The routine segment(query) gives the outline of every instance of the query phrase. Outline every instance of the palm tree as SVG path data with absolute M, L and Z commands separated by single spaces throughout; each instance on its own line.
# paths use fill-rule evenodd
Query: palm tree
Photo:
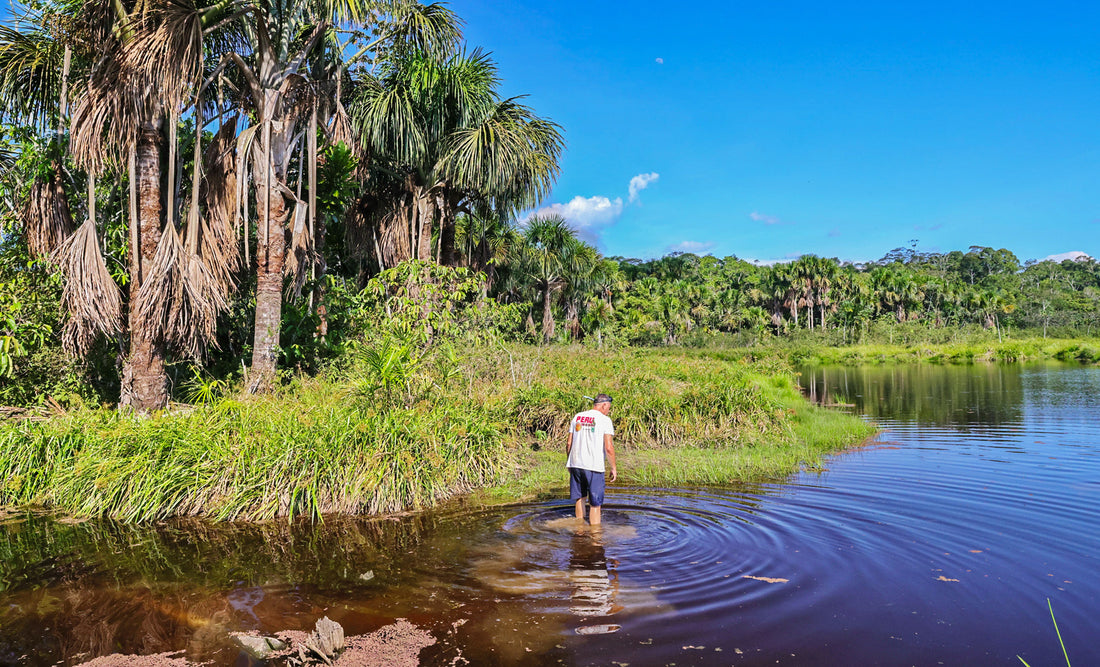
M 249 10 L 241 3 L 215 2 L 202 7 L 189 0 L 149 0 L 128 11 L 122 3 L 86 4 L 85 23 L 98 27 L 100 42 L 97 62 L 89 74 L 87 91 L 73 112 L 71 149 L 74 159 L 94 176 L 112 168 L 112 164 L 127 164 L 130 187 L 130 262 L 128 314 L 129 350 L 122 371 L 120 406 L 145 411 L 163 407 L 168 397 L 164 364 L 168 345 L 198 359 L 214 336 L 217 315 L 226 309 L 237 259 L 233 217 L 209 207 L 205 217 L 200 212 L 201 142 L 204 108 L 209 105 L 205 66 L 208 47 L 232 44 L 234 35 L 226 32 L 228 23 Z M 196 136 L 190 203 L 178 197 L 182 176 L 178 167 L 178 124 L 184 114 L 190 112 Z M 206 179 L 207 193 L 227 190 L 235 186 Z M 229 208 L 230 197 L 220 197 L 221 209 Z M 167 129 L 167 160 L 161 155 Z M 160 172 L 164 161 L 168 174 Z
M 554 338 L 555 322 L 552 310 L 553 295 L 565 286 L 570 268 L 568 264 L 570 248 L 576 241 L 573 231 L 560 215 L 535 216 L 528 221 L 522 235 L 523 243 L 518 260 L 518 273 L 534 286 L 542 300 L 542 343 L 548 343 Z
M 454 42 L 459 34 L 453 13 L 437 5 L 424 6 L 405 1 L 348 0 L 319 4 L 304 0 L 278 0 L 272 3 L 254 3 L 237 19 L 245 49 L 227 53 L 232 69 L 244 82 L 243 101 L 255 124 L 240 133 L 236 150 L 240 173 L 251 175 L 257 212 L 256 301 L 250 391 L 266 391 L 274 382 L 280 333 L 284 272 L 294 274 L 296 291 L 301 287 L 305 273 L 318 261 L 315 247 L 315 188 L 319 108 L 336 89 L 348 64 L 344 59 L 349 46 L 337 39 L 347 25 L 360 26 L 369 16 L 378 35 L 352 58 L 382 53 L 407 42 L 432 48 Z M 290 165 L 295 151 L 307 150 L 306 162 L 311 171 L 309 200 L 303 200 L 288 182 Z M 340 108 L 338 97 L 327 106 Z M 300 146 L 299 137 L 305 137 L 305 146 Z
M 172 3 L 170 7 L 151 2 L 128 13 L 124 5 L 89 3 L 73 14 L 71 6 L 53 6 L 30 17 L 33 25 L 4 30 L 0 39 L 1 87 L 9 112 L 44 125 L 56 122 L 58 139 L 65 133 L 71 97 L 76 99 L 71 147 L 76 162 L 87 169 L 88 213 L 78 232 L 62 242 L 71 228 L 61 180 L 61 155 L 51 150 L 52 175 L 44 187 L 33 187 L 27 210 L 28 240 L 34 253 L 51 253 L 66 279 L 62 302 L 68 317 L 63 333 L 64 346 L 72 353 L 83 356 L 100 335 L 121 333 L 121 295 L 105 266 L 97 235 L 95 209 L 95 175 L 102 173 L 110 157 L 123 164 L 130 152 L 131 213 L 129 297 L 129 349 L 122 371 L 121 407 L 131 406 L 143 411 L 162 407 L 167 399 L 163 350 L 154 331 L 144 323 L 133 303 L 160 241 L 159 135 L 143 143 L 138 123 L 158 114 L 154 110 L 167 102 L 179 105 L 189 75 L 195 71 L 193 31 L 182 28 L 188 17 L 166 29 L 166 25 L 188 12 L 184 3 Z M 153 194 L 142 193 L 147 205 L 137 206 L 135 189 L 144 191 L 148 185 Z M 147 214 L 139 226 L 135 210 Z M 71 86 L 74 78 L 88 85 Z M 177 39 L 165 40 L 170 31 Z
M 374 165 L 398 194 L 391 206 L 376 212 L 376 220 L 360 223 L 374 225 L 381 265 L 389 266 L 409 258 L 431 259 L 432 229 L 438 229 L 436 259 L 447 266 L 455 264 L 455 231 L 458 212 L 494 211 L 494 215 L 509 217 L 540 202 L 556 178 L 563 142 L 558 125 L 541 118 L 516 98 L 500 100 L 497 94 L 498 77 L 495 63 L 481 50 L 453 52 L 443 57 L 424 49 L 392 51 L 377 76 L 366 78 L 351 112 L 367 152 L 375 156 Z
M 755 333 L 754 344 L 758 342 L 767 332 L 768 325 L 771 320 L 767 311 L 759 306 L 750 306 L 742 311 L 742 321 L 744 327 Z
M 483 295 L 493 290 L 496 284 L 500 268 L 508 263 L 509 259 L 520 245 L 520 236 L 510 218 L 495 211 L 489 211 L 461 214 L 456 221 L 456 242 L 462 262 L 467 268 L 486 274 Z

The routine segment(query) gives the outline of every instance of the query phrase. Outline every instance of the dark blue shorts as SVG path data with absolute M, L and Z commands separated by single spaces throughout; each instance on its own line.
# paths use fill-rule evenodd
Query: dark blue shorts
M 598 507 L 603 505 L 605 491 L 605 473 L 579 468 L 568 468 L 570 475 L 570 499 L 574 502 L 587 496 L 590 506 Z

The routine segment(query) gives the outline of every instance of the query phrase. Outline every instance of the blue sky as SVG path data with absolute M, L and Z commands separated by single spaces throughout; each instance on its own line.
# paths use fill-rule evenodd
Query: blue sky
M 1099 255 L 1100 204 L 1100 3 L 818 2 L 691 3 L 458 0 L 449 5 L 464 19 L 467 43 L 491 50 L 500 66 L 505 95 L 527 94 L 529 104 L 564 127 L 568 144 L 559 181 L 543 208 L 562 213 L 606 254 L 653 258 L 678 249 L 772 262 L 809 253 L 855 261 L 875 259 L 916 239 L 920 251 L 965 250 L 973 244 L 1009 248 L 1023 261 L 1071 251 Z

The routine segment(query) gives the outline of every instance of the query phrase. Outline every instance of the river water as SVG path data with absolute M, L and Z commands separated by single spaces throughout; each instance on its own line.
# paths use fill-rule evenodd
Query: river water
M 339 621 L 348 634 L 366 633 L 403 617 L 430 631 L 438 642 L 421 652 L 422 663 L 436 665 L 956 665 L 1065 664 L 1047 600 L 1074 664 L 1100 664 L 1100 647 L 1092 638 L 1100 612 L 1100 447 L 1100 368 L 1055 365 L 997 366 L 802 369 L 801 384 L 812 399 L 863 414 L 884 429 L 868 446 L 832 457 L 823 472 L 800 474 L 784 482 L 716 489 L 610 489 L 601 530 L 578 527 L 565 500 L 475 511 L 454 507 L 439 512 L 381 520 L 331 518 L 322 525 L 212 525 L 189 520 L 144 527 L 15 515 L 0 523 L 0 664 L 74 664 L 98 655 L 186 650 L 188 657 L 228 665 L 249 664 L 226 640 L 227 631 L 309 629 L 321 615 Z

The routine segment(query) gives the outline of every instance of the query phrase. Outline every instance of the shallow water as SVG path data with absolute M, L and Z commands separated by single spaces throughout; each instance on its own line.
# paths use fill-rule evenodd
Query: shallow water
M 1100 369 L 1046 365 L 803 370 L 802 384 L 817 401 L 850 405 L 885 428 L 870 446 L 832 458 L 823 474 L 800 474 L 786 483 L 703 490 L 611 488 L 601 529 L 576 524 L 567 500 L 477 511 L 459 508 L 391 520 L 330 519 L 323 525 L 217 525 L 183 521 L 136 527 L 100 521 L 70 524 L 39 517 L 14 517 L 0 524 L 0 664 L 72 664 L 105 652 L 146 653 L 185 649 L 190 657 L 226 664 L 248 664 L 225 640 L 229 630 L 309 629 L 323 614 L 341 623 L 348 634 L 367 633 L 401 616 L 427 628 L 438 641 L 420 654 L 424 664 L 707 665 L 750 664 L 831 665 L 1019 664 L 1017 654 L 1034 666 L 1064 663 L 1045 600 L 1050 599 L 1072 662 L 1095 665 L 1100 652 L 1090 640 L 1100 606 L 1100 521 L 1095 510 L 1100 490 L 1099 448 Z

